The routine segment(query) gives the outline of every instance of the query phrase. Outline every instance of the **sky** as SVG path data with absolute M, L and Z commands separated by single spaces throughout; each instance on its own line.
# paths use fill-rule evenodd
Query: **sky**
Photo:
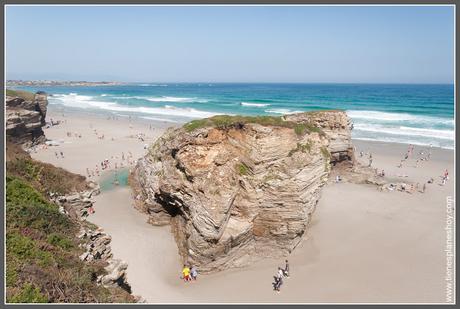
M 6 79 L 34 79 L 143 82 L 260 82 L 329 83 L 454 83 L 454 7 L 450 6 L 6 6 Z

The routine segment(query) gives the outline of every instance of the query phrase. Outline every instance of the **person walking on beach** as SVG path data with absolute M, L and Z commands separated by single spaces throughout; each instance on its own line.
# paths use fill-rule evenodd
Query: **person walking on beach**
M 197 268 L 194 266 L 192 266 L 191 269 L 191 274 L 190 272 L 191 278 L 192 279 L 195 281 L 197 280 L 198 272 L 197 273 Z
M 283 273 L 285 277 L 289 277 L 289 265 L 288 260 L 285 260 L 285 267 Z
M 190 268 L 186 265 L 185 264 L 182 271 L 183 279 L 186 282 L 190 281 Z
M 55 154 L 56 158 L 59 158 L 59 156 L 57 152 L 55 150 Z
M 442 179 L 442 185 L 445 185 L 447 180 L 447 178 L 445 175 Z
M 64 157 L 64 155 L 62 151 L 60 151 L 60 154 L 63 159 Z
M 424 183 L 422 189 L 422 193 L 425 193 L 426 187 L 426 183 Z
M 277 274 L 278 278 L 282 279 L 284 277 L 284 273 L 282 268 L 280 267 L 278 267 L 278 272 Z
M 444 173 L 444 177 L 445 177 L 447 181 L 448 177 L 448 170 L 446 169 Z

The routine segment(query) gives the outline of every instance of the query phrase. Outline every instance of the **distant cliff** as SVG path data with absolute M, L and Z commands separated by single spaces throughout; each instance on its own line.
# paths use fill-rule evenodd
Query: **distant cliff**
M 45 122 L 48 102 L 46 93 L 42 92 L 37 92 L 35 95 L 28 92 L 7 90 L 6 95 L 6 136 L 8 141 L 28 147 L 44 142 L 46 139 L 42 127 L 47 123 Z
M 352 161 L 351 122 L 344 111 L 322 111 L 289 115 L 282 117 L 270 117 L 218 116 L 207 119 L 193 121 L 181 128 L 168 131 L 151 147 L 148 154 L 138 162 L 132 176 L 138 207 L 150 215 L 150 223 L 159 225 L 171 223 L 182 261 L 198 266 L 202 272 L 210 272 L 232 267 L 244 266 L 264 257 L 279 257 L 291 252 L 302 239 L 319 198 L 321 187 L 326 183 L 330 170 L 330 164 L 346 160 Z

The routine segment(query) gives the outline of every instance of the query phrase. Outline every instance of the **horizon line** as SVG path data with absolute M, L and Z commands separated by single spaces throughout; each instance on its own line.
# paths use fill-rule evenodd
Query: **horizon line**
M 455 81 L 451 82 L 342 82 L 318 81 L 313 82 L 275 81 L 134 81 L 102 80 L 79 80 L 75 79 L 71 80 L 45 79 L 8 79 L 5 81 L 5 85 L 9 82 L 19 81 L 24 82 L 42 82 L 46 81 L 55 82 L 76 82 L 99 83 L 110 83 L 133 84 L 143 83 L 162 84 L 362 84 L 385 85 L 455 85 Z

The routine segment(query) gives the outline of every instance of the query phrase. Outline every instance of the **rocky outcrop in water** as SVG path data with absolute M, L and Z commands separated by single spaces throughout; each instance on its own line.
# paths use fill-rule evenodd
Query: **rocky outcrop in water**
M 6 96 L 6 135 L 8 140 L 14 143 L 21 144 L 26 147 L 29 147 L 44 142 L 46 139 L 42 128 L 46 123 L 45 121 L 48 103 L 47 96 L 44 92 L 39 92 L 31 97 L 25 98 L 18 96 Z
M 345 160 L 352 161 L 353 154 L 350 136 L 351 122 L 343 111 L 325 111 L 321 112 L 294 114 L 281 117 L 242 117 L 218 116 L 208 119 L 194 121 L 181 128 L 169 130 L 151 147 L 148 154 L 138 162 L 132 176 L 138 208 L 149 214 L 149 223 L 161 225 L 170 223 L 183 261 L 198 266 L 202 273 L 246 265 L 264 257 L 279 257 L 290 253 L 301 240 L 306 231 L 320 195 L 321 187 L 326 183 L 330 170 L 330 164 Z

